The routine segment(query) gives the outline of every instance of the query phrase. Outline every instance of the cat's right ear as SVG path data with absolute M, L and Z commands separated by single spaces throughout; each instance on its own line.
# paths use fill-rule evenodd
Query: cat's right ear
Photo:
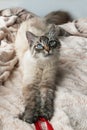
M 32 45 L 34 43 L 36 36 L 32 33 L 28 31 L 26 31 L 26 37 L 28 41 L 29 44 Z

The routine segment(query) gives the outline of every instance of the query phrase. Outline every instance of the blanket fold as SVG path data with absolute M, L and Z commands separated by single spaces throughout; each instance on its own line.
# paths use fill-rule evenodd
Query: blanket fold
M 57 26 L 57 29 L 61 28 L 63 29 L 70 34 L 68 37 L 62 37 L 61 36 L 60 41 L 62 45 L 60 58 L 59 63 L 59 79 L 58 91 L 56 92 L 55 109 L 54 115 L 51 121 L 50 122 L 52 125 L 54 130 L 87 130 L 87 37 L 87 18 L 84 19 L 81 19 L 70 22 L 66 24 Z M 40 17 L 22 8 L 11 8 L 9 9 L 4 9 L 0 11 L 0 130 L 35 130 L 35 126 L 33 124 L 31 125 L 19 119 L 18 117 L 24 110 L 24 101 L 22 93 L 22 77 L 20 74 L 20 69 L 17 68 L 18 59 L 17 58 L 15 52 L 14 44 L 18 28 L 22 22 L 29 19 L 30 20 L 34 17 Z
M 15 39 L 16 34 L 19 27 L 22 22 L 28 19 L 36 16 L 36 15 L 22 8 L 12 8 L 10 9 L 5 9 L 0 11 L 0 83 L 6 81 L 4 80 L 8 80 L 7 79 L 14 68 L 17 62 L 17 59 L 15 55 L 14 45 Z

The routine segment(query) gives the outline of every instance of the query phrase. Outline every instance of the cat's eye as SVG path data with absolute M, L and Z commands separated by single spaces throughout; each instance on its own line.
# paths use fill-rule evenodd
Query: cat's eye
M 59 43 L 55 40 L 53 40 L 49 41 L 49 43 L 50 47 L 54 47 L 53 48 L 57 47 L 57 43 Z
M 41 44 L 37 44 L 35 47 L 36 50 L 43 50 L 43 46 Z

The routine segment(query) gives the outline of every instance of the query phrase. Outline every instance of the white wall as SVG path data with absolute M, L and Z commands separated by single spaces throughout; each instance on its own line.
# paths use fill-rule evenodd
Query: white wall
M 87 0 L 0 0 L 0 9 L 11 7 L 16 7 L 14 6 L 23 7 L 37 14 L 38 15 L 43 16 L 49 12 L 55 10 L 65 10 L 71 12 L 71 14 L 73 14 L 76 18 L 83 17 L 87 17 Z

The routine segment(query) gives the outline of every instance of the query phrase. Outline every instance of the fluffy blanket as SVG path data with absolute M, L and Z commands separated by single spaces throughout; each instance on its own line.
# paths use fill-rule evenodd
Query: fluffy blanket
M 54 130 L 87 130 L 87 37 L 87 19 L 82 19 L 69 23 L 60 26 L 67 31 L 70 34 L 76 36 L 62 37 L 60 39 L 62 45 L 60 58 L 59 63 L 59 73 L 58 79 L 59 83 L 58 86 L 58 90 L 56 93 L 55 106 L 55 110 L 54 115 L 51 121 L 50 121 L 54 128 Z M 17 58 L 15 55 L 14 43 L 16 35 L 16 33 L 21 22 L 22 22 L 32 17 L 37 17 L 36 15 L 21 8 L 12 8 L 14 9 L 9 9 L 1 10 L 0 13 L 0 130 L 35 130 L 34 125 L 31 125 L 19 119 L 18 116 L 20 114 L 24 111 L 24 103 L 22 93 L 22 77 L 20 74 L 20 70 L 17 66 Z

